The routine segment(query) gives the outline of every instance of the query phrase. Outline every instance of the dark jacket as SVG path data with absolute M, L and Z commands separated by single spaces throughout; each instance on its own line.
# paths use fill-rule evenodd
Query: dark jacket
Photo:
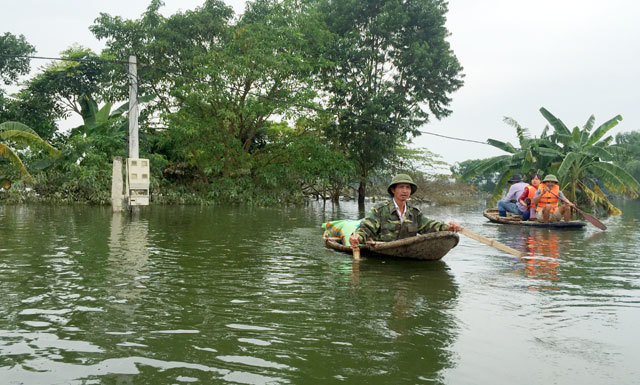
M 371 239 L 385 242 L 414 236 L 418 234 L 448 230 L 448 225 L 425 217 L 417 207 L 411 206 L 407 201 L 406 205 L 404 222 L 400 222 L 399 215 L 392 199 L 371 208 L 355 233 L 363 238 L 364 242 Z

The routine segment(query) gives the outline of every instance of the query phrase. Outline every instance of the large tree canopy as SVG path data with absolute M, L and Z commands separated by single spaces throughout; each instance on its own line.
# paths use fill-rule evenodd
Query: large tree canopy
M 382 0 L 368 1 L 350 0 L 340 1 L 320 0 L 320 7 L 331 32 L 336 36 L 327 54 L 334 64 L 322 73 L 329 106 L 335 114 L 335 123 L 328 128 L 328 136 L 334 137 L 347 148 L 350 155 L 357 164 L 360 178 L 359 202 L 364 203 L 365 187 L 370 172 L 383 165 L 385 160 L 392 156 L 399 144 L 407 141 L 412 136 L 419 135 L 418 128 L 429 121 L 430 116 L 441 118 L 449 115 L 450 93 L 462 86 L 462 68 L 453 53 L 446 39 L 448 32 L 445 26 L 446 2 L 437 0 Z
M 21 121 L 63 150 L 64 156 L 37 176 L 39 192 L 104 202 L 111 157 L 125 153 L 125 116 L 107 116 L 113 104 L 127 101 L 129 92 L 128 58 L 136 55 L 139 99 L 147 101 L 140 111 L 140 155 L 152 158 L 152 181 L 168 188 L 185 189 L 216 199 L 251 200 L 253 192 L 279 199 L 300 198 L 303 194 L 338 199 L 355 180 L 359 181 L 363 199 L 365 182 L 398 158 L 400 150 L 427 120 L 448 115 L 449 94 L 462 85 L 460 66 L 446 42 L 445 2 L 434 0 L 392 0 L 371 2 L 315 0 L 256 0 L 248 2 L 243 15 L 235 17 L 232 9 L 220 0 L 204 0 L 200 7 L 166 16 L 161 13 L 162 0 L 151 0 L 147 10 L 133 20 L 101 13 L 89 30 L 107 46 L 99 55 L 76 45 L 63 52 L 61 60 L 48 64 L 0 109 L 0 118 Z M 85 125 L 71 130 L 57 130 L 56 120 L 77 114 L 82 116 Z M 26 157 L 27 166 L 39 161 Z
M 168 128 L 157 148 L 170 149 L 170 155 L 187 162 L 196 168 L 204 183 L 212 175 L 229 176 L 235 169 L 242 168 L 259 132 L 265 129 L 266 121 L 275 115 L 288 116 L 312 100 L 315 95 L 311 82 L 321 59 L 317 56 L 323 33 L 313 12 L 293 1 L 259 0 L 248 4 L 246 11 L 237 22 L 231 24 L 232 10 L 221 1 L 207 0 L 202 7 L 166 18 L 157 12 L 162 2 L 154 0 L 140 20 L 131 21 L 102 14 L 92 29 L 97 37 L 107 39 L 107 51 L 109 55 L 123 57 L 135 53 L 140 64 L 140 93 L 151 93 L 157 96 L 156 110 Z

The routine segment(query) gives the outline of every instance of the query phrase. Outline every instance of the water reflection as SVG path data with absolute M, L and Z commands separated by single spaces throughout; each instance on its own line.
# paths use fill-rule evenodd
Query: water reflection
M 526 250 L 525 255 L 522 259 L 525 265 L 524 270 L 525 277 L 535 279 L 556 281 L 558 278 L 559 252 L 559 242 L 557 233 L 547 232 L 544 233 L 532 231 L 525 239 Z
M 139 295 L 139 289 L 144 288 L 144 279 L 149 277 L 140 276 L 140 272 L 146 267 L 149 258 L 148 241 L 148 220 L 140 218 L 140 212 L 126 213 L 115 212 L 111 215 L 109 239 L 108 243 L 109 249 L 107 260 L 110 274 L 108 278 L 114 297 L 127 301 L 134 300 Z
M 454 314 L 457 306 L 458 288 L 446 264 L 442 262 L 427 263 L 367 258 L 354 262 L 347 257 L 341 263 L 344 273 L 349 272 L 350 291 L 344 295 L 334 298 L 334 311 L 345 307 L 352 310 L 342 316 L 343 331 L 330 334 L 334 342 L 340 344 L 337 352 L 322 358 L 327 363 L 333 378 L 347 378 L 354 383 L 368 383 L 374 375 L 380 383 L 414 383 L 426 381 L 440 382 L 442 373 L 456 364 L 451 348 L 458 334 L 458 321 Z

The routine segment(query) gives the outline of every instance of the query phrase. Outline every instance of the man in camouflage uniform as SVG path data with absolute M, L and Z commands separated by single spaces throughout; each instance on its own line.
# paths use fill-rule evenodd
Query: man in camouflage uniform
M 350 237 L 350 244 L 354 247 L 369 240 L 384 241 L 392 241 L 430 232 L 445 231 L 460 231 L 462 227 L 454 222 L 447 224 L 429 219 L 423 215 L 419 209 L 407 203 L 407 199 L 417 190 L 417 186 L 408 174 L 398 174 L 392 180 L 388 187 L 388 191 L 392 199 L 384 203 L 375 206 L 369 211 L 357 230 Z

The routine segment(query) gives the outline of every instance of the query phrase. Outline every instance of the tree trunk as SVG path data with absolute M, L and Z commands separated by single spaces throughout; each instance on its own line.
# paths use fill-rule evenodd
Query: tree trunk
M 358 192 L 358 206 L 360 207 L 364 207 L 365 201 L 366 186 L 366 182 L 363 180 L 361 180 L 359 185 Z
M 341 188 L 333 188 L 331 191 L 331 201 L 334 203 L 339 203 L 340 197 Z

